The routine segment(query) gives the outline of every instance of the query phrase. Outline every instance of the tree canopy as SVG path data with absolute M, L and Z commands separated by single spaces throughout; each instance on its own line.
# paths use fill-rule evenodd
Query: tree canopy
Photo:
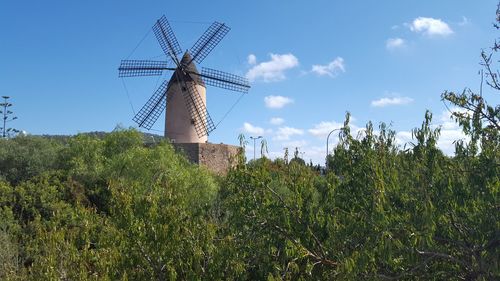
M 121 129 L 101 137 L 83 134 L 61 139 L 27 136 L 0 140 L 0 280 L 365 280 L 498 280 L 500 276 L 500 166 L 499 106 L 488 105 L 485 96 L 468 89 L 460 93 L 449 91 L 442 94 L 443 101 L 459 109 L 453 112 L 453 117 L 470 138 L 469 142 L 457 141 L 454 156 L 445 155 L 437 146 L 441 130 L 432 125 L 432 113 L 425 112 L 421 126 L 413 129 L 413 142 L 403 150 L 395 141 L 395 132 L 383 123 L 376 126 L 368 122 L 362 137 L 351 134 L 348 113 L 338 144 L 327 158 L 326 175 L 305 163 L 297 150 L 291 160 L 286 150 L 283 158 L 268 159 L 264 156 L 248 163 L 244 155 L 246 140 L 240 135 L 241 150 L 232 169 L 224 176 L 216 176 L 203 167 L 191 164 L 166 141 L 145 146 L 141 132 Z M 500 89 L 493 58 L 499 48 L 495 44 L 490 53 L 483 52 L 487 83 L 495 95 Z M 500 10 L 496 20 L 500 25 Z

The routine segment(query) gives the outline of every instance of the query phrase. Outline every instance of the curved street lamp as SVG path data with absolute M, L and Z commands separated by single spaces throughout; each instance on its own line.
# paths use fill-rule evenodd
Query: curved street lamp
M 329 163 L 327 163 L 329 152 L 329 138 L 332 133 L 336 131 L 338 131 L 344 128 L 342 127 L 340 128 L 333 129 L 332 131 L 329 132 L 329 133 L 326 140 L 326 150 L 325 165 L 325 169 L 327 169 L 327 164 Z

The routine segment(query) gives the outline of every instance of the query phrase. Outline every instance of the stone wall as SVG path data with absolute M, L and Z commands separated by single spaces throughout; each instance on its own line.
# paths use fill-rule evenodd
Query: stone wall
M 189 161 L 196 164 L 199 164 L 199 144 L 197 143 L 172 143 L 173 147 L 175 148 L 177 152 L 184 154 Z
M 223 144 L 201 143 L 173 143 L 173 146 L 187 157 L 190 162 L 207 167 L 210 170 L 217 174 L 223 175 L 227 173 L 230 168 L 236 164 L 235 157 L 239 151 L 239 147 L 230 145 Z

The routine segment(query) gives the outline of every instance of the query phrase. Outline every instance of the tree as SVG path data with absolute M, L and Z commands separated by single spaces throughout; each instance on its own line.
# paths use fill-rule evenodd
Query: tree
M 213 258 L 216 249 L 213 245 L 216 226 L 209 215 L 217 192 L 217 186 L 208 171 L 193 165 L 176 153 L 170 144 L 164 143 L 152 148 L 135 147 L 129 149 L 113 158 L 109 164 L 107 176 L 111 193 L 110 208 L 110 220 L 116 230 L 116 243 L 112 244 L 120 253 L 121 258 L 117 261 L 118 269 L 113 279 L 129 278 L 135 280 L 172 280 L 176 279 L 187 280 L 210 279 L 211 274 L 217 274 Z
M 481 66 L 484 68 L 481 71 L 481 85 L 478 93 L 474 91 L 470 88 L 466 88 L 460 93 L 449 91 L 444 92 L 441 97 L 444 102 L 456 107 L 451 109 L 453 118 L 459 122 L 465 134 L 470 135 L 471 139 L 470 143 L 468 144 L 470 153 L 477 153 L 479 142 L 486 148 L 490 145 L 497 146 L 500 142 L 500 104 L 494 105 L 489 105 L 485 97 L 489 96 L 500 95 L 500 78 L 498 70 L 495 69 L 496 57 L 500 48 L 498 41 L 495 41 L 493 46 L 488 50 L 481 51 Z M 500 2 L 496 11 L 496 20 L 493 25 L 496 30 L 500 30 Z M 486 92 L 483 87 L 484 78 L 490 90 Z M 463 143 L 458 144 L 463 148 Z
M 0 107 L 4 107 L 3 108 L 0 112 L 3 116 L 3 127 L 0 127 L 0 128 L 2 132 L 2 137 L 5 138 L 9 137 L 13 134 L 20 132 L 16 129 L 12 128 L 7 128 L 7 123 L 17 119 L 17 117 L 10 116 L 14 113 L 8 109 L 13 105 L 7 101 L 10 97 L 6 96 L 2 96 L 3 100 L 4 99 L 4 103 L 0 103 Z
M 37 136 L 25 136 L 19 135 L 11 139 L 0 139 L 0 177 L 12 184 L 16 185 L 21 182 L 28 180 L 33 177 L 41 174 L 46 171 L 56 170 L 65 164 L 59 158 L 60 153 L 64 148 L 59 142 L 41 137 Z

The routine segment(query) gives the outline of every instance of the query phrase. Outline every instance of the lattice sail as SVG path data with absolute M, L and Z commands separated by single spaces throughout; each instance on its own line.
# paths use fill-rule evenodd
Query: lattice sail
M 194 126 L 198 136 L 202 137 L 209 134 L 211 132 L 216 128 L 198 91 L 196 88 L 196 84 L 192 82 L 187 82 L 181 79 L 181 89 L 184 99 L 185 104 L 191 117 L 194 122 Z
M 205 84 L 225 89 L 244 93 L 248 93 L 250 86 L 248 80 L 246 78 L 232 74 L 217 70 L 203 67 L 202 70 L 201 76 Z
M 168 85 L 168 81 L 165 80 L 147 102 L 135 116 L 134 116 L 133 120 L 141 127 L 145 128 L 149 130 L 154 124 L 165 109 L 167 102 L 166 97 L 169 86 Z
M 153 26 L 153 31 L 163 51 L 167 56 L 167 61 L 139 60 L 122 60 L 119 69 L 119 77 L 150 76 L 160 76 L 164 70 L 174 70 L 174 78 L 180 83 L 171 83 L 164 81 L 133 119 L 139 126 L 147 129 L 151 128 L 165 109 L 173 95 L 168 96 L 169 85 L 178 84 L 182 93 L 184 102 L 196 132 L 200 138 L 210 133 L 216 128 L 209 114 L 205 103 L 195 85 L 209 85 L 240 92 L 247 93 L 250 87 L 247 79 L 228 73 L 208 68 L 202 68 L 202 74 L 198 73 L 193 62 L 201 63 L 228 33 L 230 28 L 223 23 L 215 22 L 210 26 L 196 42 L 191 49 L 180 62 L 178 56 L 182 51 L 175 35 L 166 17 L 162 16 Z M 176 68 L 171 68 L 173 61 Z
M 153 27 L 154 33 L 159 43 L 165 54 L 169 55 L 174 62 L 178 63 L 177 57 L 182 51 L 174 33 L 170 26 L 168 21 L 165 16 L 162 16 L 156 23 Z
M 222 23 L 214 22 L 197 41 L 193 46 L 190 51 L 193 58 L 192 60 L 196 61 L 199 65 L 206 57 L 224 37 L 228 33 L 230 29 L 229 27 Z
M 122 60 L 118 70 L 119 70 L 119 77 L 126 77 L 149 76 L 158 76 L 162 75 L 163 70 L 169 69 L 169 64 L 165 61 L 138 60 Z

